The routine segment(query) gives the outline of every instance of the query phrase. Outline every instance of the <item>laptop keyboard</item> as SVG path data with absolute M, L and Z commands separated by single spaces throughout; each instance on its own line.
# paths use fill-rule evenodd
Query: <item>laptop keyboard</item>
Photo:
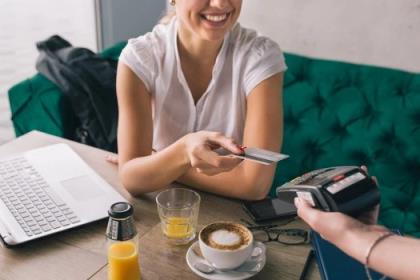
M 79 218 L 68 206 L 61 198 L 59 198 L 49 185 L 24 157 L 18 157 L 10 160 L 0 161 L 0 198 L 4 203 L 15 218 L 25 233 L 29 236 L 37 235 L 76 223 L 80 222 Z

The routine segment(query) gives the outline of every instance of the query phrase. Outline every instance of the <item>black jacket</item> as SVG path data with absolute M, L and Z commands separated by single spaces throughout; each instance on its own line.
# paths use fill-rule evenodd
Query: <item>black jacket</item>
M 36 69 L 59 87 L 63 94 L 70 100 L 74 113 L 77 118 L 79 123 L 74 134 L 73 139 L 77 141 L 110 151 L 116 152 L 117 148 L 116 132 L 117 130 L 117 118 L 118 116 L 116 94 L 116 75 L 117 61 L 103 58 L 89 50 L 85 48 L 80 48 L 72 47 L 71 43 L 56 35 L 37 43 L 37 47 L 40 53 L 36 65 Z

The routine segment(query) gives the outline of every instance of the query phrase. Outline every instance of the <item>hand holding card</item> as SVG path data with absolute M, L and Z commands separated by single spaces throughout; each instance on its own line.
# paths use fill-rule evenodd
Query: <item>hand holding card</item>
M 257 148 L 249 148 L 245 147 L 242 149 L 244 153 L 240 154 L 234 154 L 224 149 L 218 149 L 214 151 L 221 155 L 227 155 L 233 157 L 240 158 L 246 160 L 250 160 L 261 164 L 268 165 L 272 164 L 284 159 L 288 158 L 289 156 L 284 154 L 278 153 L 263 149 Z

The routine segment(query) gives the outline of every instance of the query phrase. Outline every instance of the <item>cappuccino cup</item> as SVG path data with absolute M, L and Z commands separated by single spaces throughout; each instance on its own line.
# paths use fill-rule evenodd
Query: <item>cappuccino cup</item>
M 254 247 L 253 236 L 250 230 L 241 224 L 233 222 L 216 222 L 206 226 L 199 232 L 199 247 L 204 258 L 212 265 L 216 268 L 222 270 L 229 270 L 237 268 L 250 258 Z

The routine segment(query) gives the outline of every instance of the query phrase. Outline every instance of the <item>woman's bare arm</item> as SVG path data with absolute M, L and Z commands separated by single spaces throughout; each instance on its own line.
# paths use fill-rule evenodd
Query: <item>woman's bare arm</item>
M 360 262 L 365 263 L 366 253 L 378 237 L 388 230 L 378 225 L 366 225 L 355 219 L 341 213 L 333 212 L 323 212 L 313 208 L 305 201 L 301 199 L 297 199 L 295 203 L 298 209 L 298 215 L 316 231 L 320 233 L 323 237 Z M 374 247 L 369 258 L 369 266 L 374 269 L 382 273 L 395 279 L 418 279 L 420 274 L 420 240 L 394 235 L 383 240 Z
M 118 68 L 117 79 L 117 92 L 119 113 L 118 128 L 119 173 L 122 183 L 129 192 L 134 195 L 158 190 L 167 186 L 193 167 L 204 172 L 217 173 L 230 170 L 238 164 L 239 160 L 228 157 L 220 157 L 210 149 L 210 144 L 222 146 L 230 151 L 239 153 L 240 151 L 234 142 L 218 133 L 210 132 L 200 132 L 187 135 L 161 151 L 152 154 L 153 129 L 151 96 L 140 79 L 125 65 L 120 63 Z
M 247 101 L 247 112 L 244 133 L 244 140 L 243 145 L 249 147 L 257 147 L 279 152 L 282 143 L 283 127 L 283 117 L 282 94 L 283 74 L 279 73 L 261 82 L 249 95 Z M 194 169 L 190 168 L 187 173 L 180 177 L 178 181 L 205 191 L 208 191 L 226 196 L 250 200 L 255 200 L 264 198 L 267 194 L 271 186 L 275 171 L 276 165 L 268 166 L 259 164 L 245 160 L 235 168 L 228 172 L 222 173 L 212 176 L 208 176 L 198 172 Z
M 188 159 L 184 157 L 182 142 L 177 142 L 167 148 L 159 153 L 152 155 L 153 126 L 152 115 L 151 95 L 146 89 L 143 82 L 124 64 L 120 63 L 118 67 L 117 78 L 117 92 L 119 113 L 118 126 L 118 131 L 119 171 L 122 182 L 129 192 L 135 195 L 141 193 L 153 191 L 172 182 L 187 170 L 189 166 Z

